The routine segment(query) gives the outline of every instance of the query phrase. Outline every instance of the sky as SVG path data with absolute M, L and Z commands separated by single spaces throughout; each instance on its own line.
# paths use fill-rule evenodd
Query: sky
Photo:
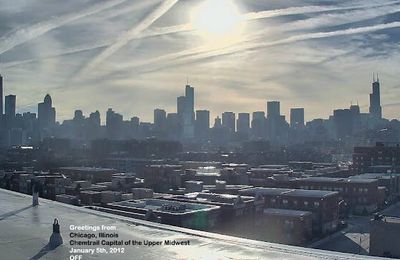
M 72 118 L 75 109 L 81 109 L 86 116 L 99 109 L 104 122 L 106 109 L 112 108 L 127 120 L 138 115 L 142 121 L 153 121 L 153 108 L 161 108 L 169 112 L 176 112 L 176 97 L 182 95 L 187 81 L 195 88 L 195 109 L 209 109 L 213 118 L 225 111 L 241 112 L 266 111 L 266 100 L 280 100 L 281 112 L 289 119 L 289 110 L 293 107 L 304 107 L 306 120 L 329 117 L 334 109 L 345 108 L 358 102 L 363 113 L 368 111 L 373 73 L 379 73 L 383 114 L 388 119 L 400 119 L 400 1 L 386 0 L 349 0 L 345 1 L 289 0 L 150 0 L 143 1 L 121 0 L 0 0 L 0 71 L 4 78 L 4 94 L 17 94 L 17 112 L 36 111 L 38 103 L 49 93 L 56 108 L 58 121 Z

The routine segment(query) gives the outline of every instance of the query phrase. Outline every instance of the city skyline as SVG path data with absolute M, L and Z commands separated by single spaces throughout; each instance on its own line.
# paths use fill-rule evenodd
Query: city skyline
M 157 258 L 180 259 L 241 258 L 306 259 L 379 259 L 383 257 L 400 257 L 400 182 L 400 0 L 274 0 L 0 0 L 0 202 L 0 248 L 6 259 L 108 259 Z
M 138 114 L 145 121 L 152 121 L 154 107 L 158 107 L 170 112 L 175 111 L 175 99 L 182 91 L 182 82 L 189 76 L 189 83 L 197 89 L 196 109 L 212 110 L 211 119 L 225 111 L 242 112 L 265 111 L 265 100 L 280 100 L 282 113 L 288 117 L 290 107 L 305 107 L 306 121 L 316 118 L 327 118 L 333 109 L 349 106 L 351 102 L 360 104 L 362 112 L 368 112 L 371 71 L 378 71 L 381 79 L 381 92 L 383 117 L 398 120 L 399 104 L 397 100 L 400 89 L 396 76 L 399 65 L 398 37 L 395 32 L 400 25 L 398 21 L 399 1 L 351 1 L 344 4 L 323 3 L 319 1 L 281 1 L 277 3 L 229 1 L 229 10 L 223 13 L 226 23 L 216 25 L 217 31 L 213 31 L 203 22 L 201 11 L 208 6 L 196 7 L 204 1 L 147 1 L 143 3 L 131 3 L 123 0 L 56 3 L 47 5 L 44 11 L 40 2 L 32 1 L 21 1 L 17 3 L 1 0 L 0 54 L 1 64 L 0 68 L 4 78 L 4 95 L 13 94 L 17 96 L 17 112 L 36 111 L 37 104 L 48 92 L 57 106 L 57 119 L 61 121 L 72 117 L 74 109 L 82 109 L 86 115 L 98 109 L 103 114 L 111 107 L 128 118 Z M 224 34 L 233 23 L 235 29 L 232 38 Z M 237 32 L 241 36 L 238 42 Z
M 234 130 L 239 124 L 239 116 L 244 114 L 248 115 L 249 125 L 254 118 L 254 113 L 264 113 L 264 118 L 270 118 L 280 116 L 284 116 L 285 121 L 292 127 L 296 127 L 296 122 L 303 125 L 316 119 L 322 119 L 327 120 L 334 115 L 335 110 L 358 108 L 358 113 L 365 114 L 369 114 L 374 118 L 379 119 L 383 118 L 388 119 L 383 116 L 383 110 L 381 106 L 380 83 L 380 79 L 378 74 L 373 73 L 373 77 L 370 97 L 370 102 L 364 110 L 361 110 L 358 102 L 354 104 L 352 103 L 347 107 L 340 108 L 338 107 L 331 110 L 330 114 L 325 117 L 307 119 L 307 107 L 289 107 L 288 114 L 281 110 L 282 104 L 280 100 L 264 100 L 264 109 L 253 111 L 243 111 L 239 112 L 226 110 L 219 114 L 215 113 L 211 110 L 207 108 L 200 109 L 195 106 L 198 93 L 195 92 L 195 88 L 187 81 L 185 87 L 183 95 L 177 96 L 175 104 L 175 110 L 169 111 L 161 107 L 154 106 L 152 112 L 152 118 L 149 120 L 144 120 L 139 114 L 132 114 L 129 116 L 122 115 L 119 111 L 109 106 L 106 111 L 100 111 L 98 108 L 93 111 L 86 111 L 86 113 L 81 109 L 78 108 L 70 112 L 72 117 L 59 119 L 54 106 L 52 109 L 52 97 L 47 93 L 44 98 L 44 103 L 48 102 L 48 109 L 55 111 L 45 113 L 54 113 L 50 117 L 55 122 L 62 124 L 64 120 L 71 120 L 76 115 L 77 111 L 83 116 L 89 118 L 92 114 L 97 113 L 101 124 L 106 126 L 106 116 L 110 109 L 112 112 L 122 116 L 124 120 L 129 120 L 136 117 L 141 122 L 145 123 L 149 122 L 156 125 L 157 117 L 162 113 L 161 117 L 166 118 L 170 114 L 182 115 L 183 130 L 185 125 L 191 127 L 195 126 L 197 118 L 197 113 L 204 111 L 208 113 L 209 121 L 209 128 L 213 127 L 215 123 L 214 120 L 220 119 L 224 126 L 224 116 L 228 114 L 232 117 L 233 122 L 228 123 L 227 126 L 233 124 Z M 4 76 L 0 74 L 0 95 L 2 95 L 1 102 L 2 106 L 0 110 L 4 110 L 7 117 L 7 106 L 9 106 L 8 111 L 11 111 L 12 117 L 17 114 L 30 113 L 40 114 L 40 107 L 43 103 L 38 102 L 36 110 L 20 112 L 18 110 L 18 104 L 16 100 L 16 95 L 10 94 L 4 96 Z M 7 99 L 12 99 L 12 104 L 8 105 Z M 193 136 L 195 128 L 189 130 Z M 375 112 L 377 108 L 380 112 Z M 185 102 L 189 102 L 188 106 Z

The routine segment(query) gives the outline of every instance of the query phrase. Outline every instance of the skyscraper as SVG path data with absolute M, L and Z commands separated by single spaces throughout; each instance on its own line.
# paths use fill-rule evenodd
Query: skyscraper
M 358 104 L 356 105 L 351 105 L 350 108 L 351 113 L 352 117 L 353 125 L 353 132 L 354 132 L 358 131 L 361 127 L 362 125 L 360 109 L 359 105 Z
M 56 112 L 54 107 L 52 107 L 52 100 L 49 94 L 47 94 L 44 99 L 44 102 L 38 104 L 38 121 L 40 130 L 51 127 L 55 125 L 56 116 Z
M 6 118 L 13 118 L 15 117 L 16 109 L 16 96 L 14 95 L 7 95 L 5 98 L 5 112 Z
M 234 133 L 236 129 L 235 130 L 236 118 L 235 113 L 231 112 L 224 112 L 222 115 L 222 126 L 228 129 L 229 129 L 230 133 Z
M 258 139 L 263 138 L 266 136 L 266 123 L 265 112 L 261 111 L 260 111 L 253 112 L 251 125 L 252 131 L 254 138 Z
M 268 101 L 267 104 L 267 118 L 274 117 L 279 117 L 280 115 L 280 102 L 278 101 Z
M 92 124 L 99 127 L 101 123 L 101 121 L 100 114 L 98 110 L 96 110 L 96 111 L 90 114 L 89 119 L 91 123 L 92 121 Z
M 156 130 L 163 130 L 165 129 L 166 119 L 166 111 L 162 109 L 155 109 L 154 112 L 154 126 Z
M 250 114 L 248 113 L 240 113 L 238 114 L 237 125 L 237 132 L 240 134 L 244 135 L 248 135 L 250 131 Z
M 372 92 L 370 95 L 370 103 L 369 112 L 372 117 L 377 119 L 381 119 L 382 117 L 382 111 L 380 99 L 380 84 L 378 74 L 376 80 L 375 79 L 375 75 L 373 78 L 372 88 Z
M 194 88 L 189 85 L 186 85 L 185 89 L 186 105 L 187 113 L 190 114 L 191 121 L 193 124 L 194 120 Z
M 273 143 L 280 144 L 286 143 L 288 130 L 289 125 L 287 123 L 285 119 L 285 116 L 280 114 L 280 102 L 278 101 L 268 101 L 267 104 L 267 116 L 266 125 L 267 139 Z
M 214 121 L 214 126 L 212 127 L 217 128 L 221 128 L 222 126 L 221 118 L 218 116 L 217 116 Z
M 183 136 L 185 139 L 189 139 L 193 137 L 194 135 L 194 122 L 195 118 L 194 109 L 194 88 L 189 85 L 186 85 L 185 90 L 185 96 L 181 96 L 177 98 L 177 112 L 179 117 L 182 122 L 183 132 Z
M 74 115 L 74 116 L 73 120 L 83 122 L 85 118 L 83 114 L 82 110 L 75 110 Z
M 0 75 L 0 116 L 3 115 L 3 78 L 1 74 Z
M 136 116 L 135 116 L 130 119 L 130 123 L 133 128 L 135 128 L 139 127 L 140 123 L 140 118 Z
M 178 114 L 182 119 L 183 122 L 183 117 L 185 109 L 186 103 L 186 97 L 184 96 L 181 96 L 177 97 L 177 112 Z
M 202 139 L 206 137 L 209 131 L 210 125 L 210 112 L 207 110 L 196 110 L 195 132 L 195 136 L 198 138 Z
M 290 124 L 291 128 L 300 128 L 304 127 L 304 108 L 292 108 L 290 111 Z
M 123 117 L 121 114 L 117 113 L 110 108 L 109 108 L 106 113 L 106 128 L 107 138 L 112 139 L 121 139 L 122 135 L 123 135 Z
M 352 113 L 350 109 L 336 109 L 338 110 L 334 110 L 333 120 L 335 133 L 337 139 L 341 139 L 352 135 L 353 131 L 353 120 Z
M 166 119 L 166 123 L 167 135 L 169 139 L 174 140 L 179 140 L 182 134 L 182 121 L 178 113 L 168 113 Z

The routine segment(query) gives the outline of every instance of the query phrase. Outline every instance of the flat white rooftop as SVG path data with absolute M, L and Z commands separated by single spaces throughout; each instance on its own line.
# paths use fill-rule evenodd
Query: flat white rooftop
M 0 189 L 0 258 L 17 260 L 22 259 L 69 259 L 71 246 L 69 244 L 69 225 L 116 226 L 119 240 L 135 240 L 139 241 L 148 240 L 190 240 L 190 246 L 178 245 L 180 246 L 164 245 L 150 247 L 146 246 L 125 246 L 125 253 L 113 255 L 96 253 L 92 255 L 83 253 L 83 259 L 206 259 L 284 259 L 288 260 L 295 259 L 305 260 L 310 259 L 381 259 L 381 258 L 361 256 L 341 253 L 262 242 L 226 236 L 180 228 L 123 217 L 68 205 L 48 200 L 40 199 L 40 205 L 36 207 L 31 207 L 31 196 Z M 52 225 L 54 218 L 58 218 L 62 235 L 65 243 L 53 250 L 47 250 L 47 246 L 52 230 Z M 95 246 L 83 246 L 80 248 L 95 248 Z

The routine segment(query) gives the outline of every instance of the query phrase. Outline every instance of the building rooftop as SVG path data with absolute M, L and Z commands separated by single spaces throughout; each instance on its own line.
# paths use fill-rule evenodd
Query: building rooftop
M 298 189 L 294 189 L 282 195 L 285 196 L 292 196 L 301 197 L 318 198 L 322 198 L 331 196 L 338 195 L 338 192 L 334 191 L 315 190 L 308 190 Z
M 257 194 L 274 196 L 275 195 L 280 195 L 287 192 L 291 191 L 293 189 L 279 188 L 271 188 L 257 187 L 253 187 L 255 188 L 251 188 L 240 190 L 239 193 L 243 195 L 249 195 L 254 196 Z
M 372 183 L 377 182 L 377 180 L 371 179 L 358 179 L 344 178 L 340 178 L 322 177 L 307 177 L 309 178 L 300 179 L 296 179 L 292 181 L 298 181 L 317 182 L 325 182 L 336 183 L 334 182 L 341 183 L 345 183 L 343 182 L 352 183 Z
M 61 167 L 58 169 L 63 170 L 81 171 L 96 172 L 111 171 L 115 171 L 114 169 L 108 168 L 103 168 L 87 167 Z
M 285 209 L 271 208 L 267 208 L 263 210 L 264 214 L 281 216 L 298 217 L 302 217 L 307 215 L 311 215 L 313 214 L 309 211 L 293 210 Z
M 388 179 L 400 176 L 400 174 L 396 173 L 389 174 L 375 173 L 366 173 L 364 174 L 363 174 L 351 176 L 348 178 L 355 179 Z
M 241 190 L 253 187 L 254 186 L 249 185 L 233 184 L 225 184 L 225 187 L 223 188 L 216 187 L 218 186 L 214 184 L 215 185 L 203 185 L 203 188 L 206 189 L 215 189 L 230 190 L 234 190 L 238 189 Z
M 171 240 L 190 241 L 190 246 L 125 246 L 125 253 L 112 256 L 98 253 L 84 255 L 84 259 L 119 259 L 123 260 L 134 259 L 284 259 L 288 260 L 335 259 L 343 260 L 360 259 L 383 259 L 376 257 L 360 256 L 356 255 L 263 242 L 198 231 L 139 220 L 64 204 L 58 202 L 40 199 L 40 205 L 36 207 L 31 207 L 31 196 L 0 189 L 0 250 L 4 259 L 69 259 L 71 247 L 69 243 L 70 225 L 78 225 L 115 226 L 119 235 L 118 239 L 142 241 L 146 240 L 157 241 Z M 53 250 L 46 249 L 52 230 L 53 218 L 59 219 L 61 233 L 65 243 Z
M 388 216 L 384 216 L 382 219 L 383 222 L 389 223 L 400 224 L 400 218 L 398 217 Z
M 125 201 L 112 203 L 112 205 L 117 205 L 125 207 L 136 208 L 150 210 L 154 212 L 167 212 L 172 214 L 187 213 L 193 213 L 203 211 L 207 211 L 213 209 L 219 209 L 219 206 L 213 206 L 201 204 L 191 203 L 186 203 L 174 201 L 158 199 L 141 199 L 143 200 L 129 201 Z
M 232 205 L 238 203 L 242 204 L 245 203 L 250 203 L 255 201 L 255 198 L 251 196 L 243 196 L 227 194 L 211 193 L 198 192 L 195 192 L 191 193 L 187 193 L 183 195 L 169 195 L 163 198 L 167 199 L 171 199 L 173 200 L 197 203 L 211 203 L 217 205 Z

